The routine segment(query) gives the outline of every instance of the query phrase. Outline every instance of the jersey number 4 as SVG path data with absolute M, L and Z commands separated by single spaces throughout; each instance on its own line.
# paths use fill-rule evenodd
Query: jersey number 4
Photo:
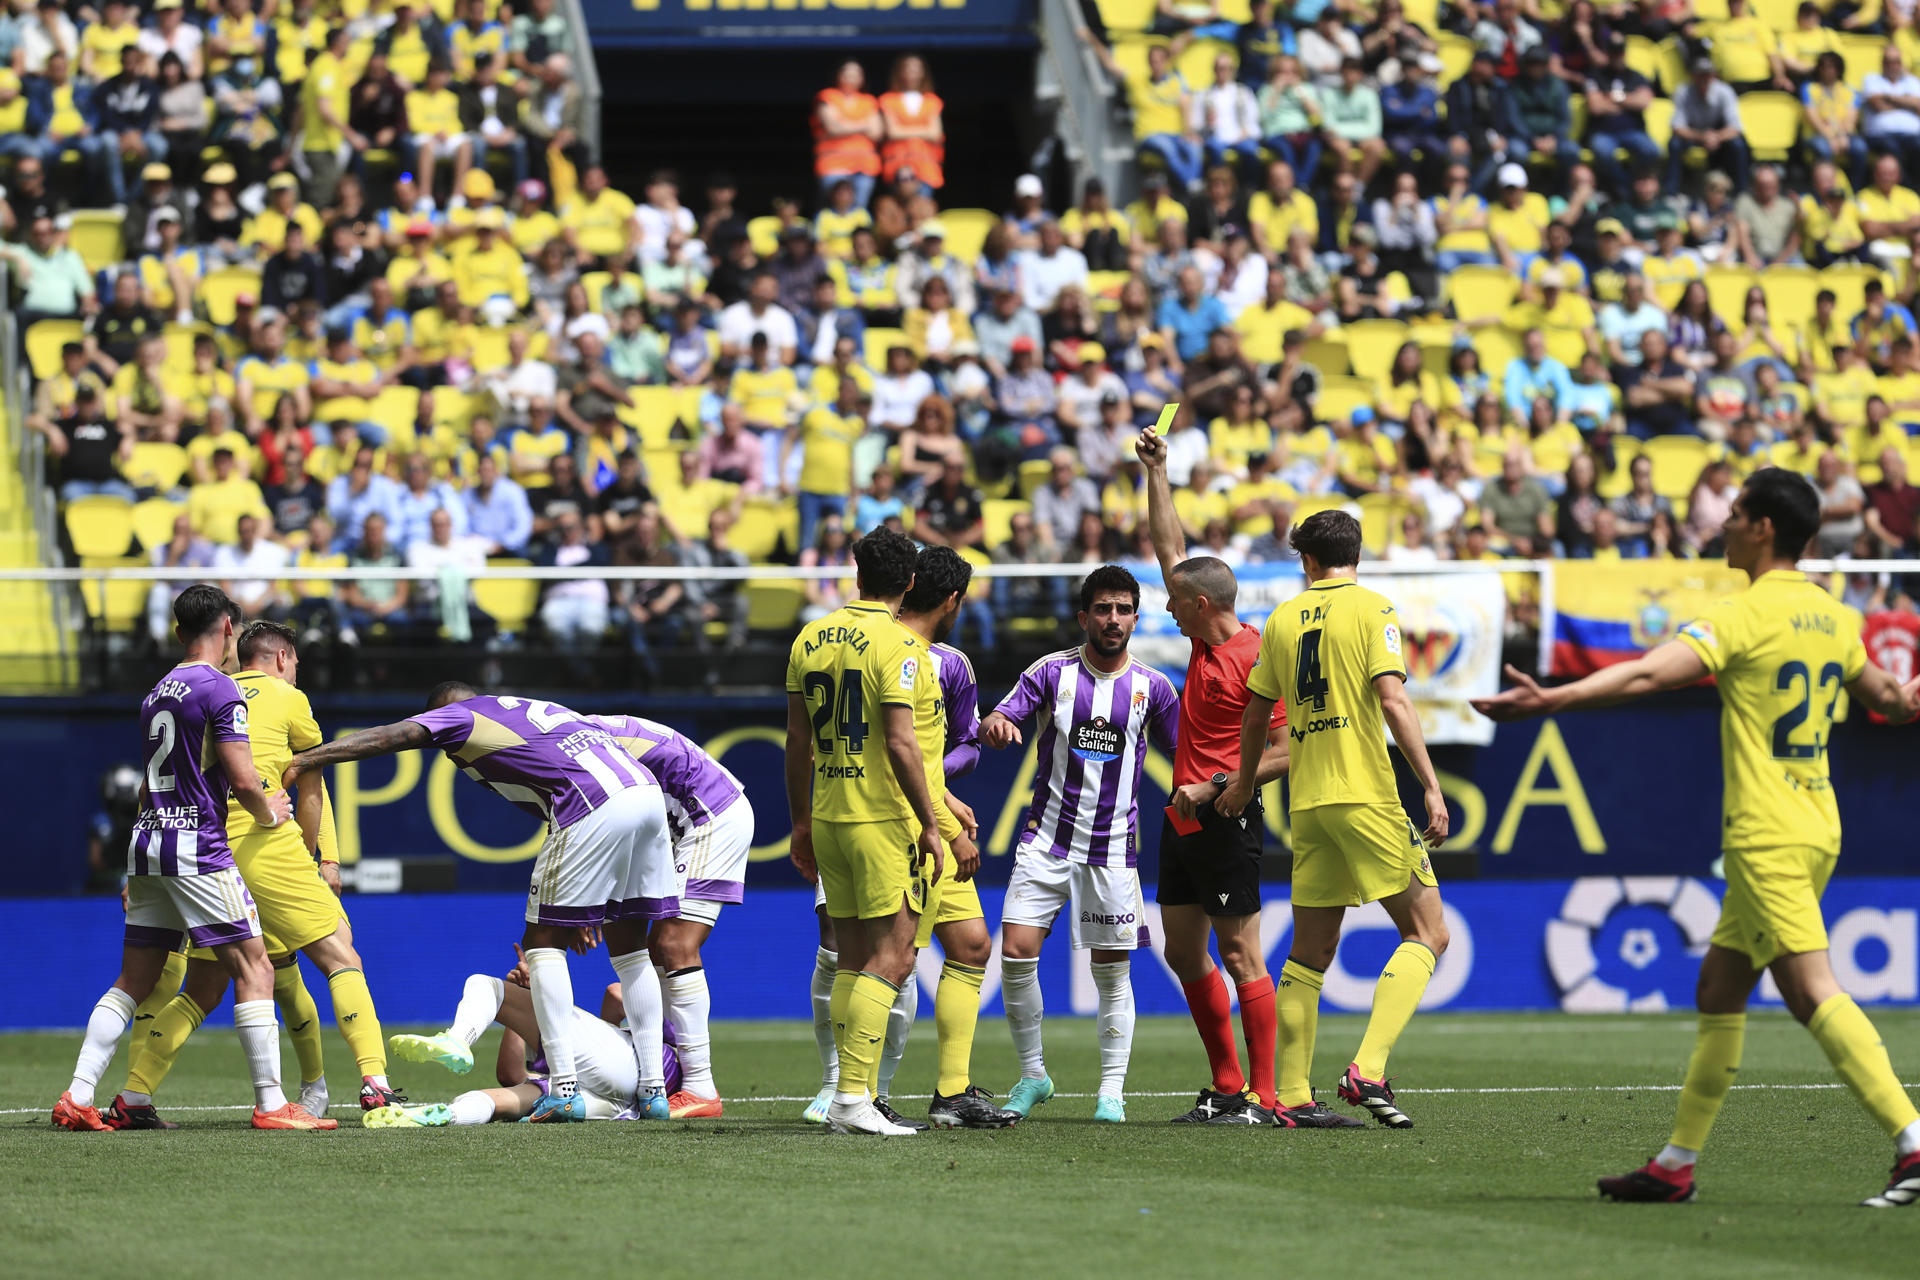
M 1321 652 L 1322 630 L 1317 628 L 1302 633 L 1299 638 L 1296 655 L 1295 674 L 1295 701 L 1303 708 L 1310 704 L 1313 711 L 1325 711 L 1330 686 L 1322 671 Z
M 846 754 L 855 755 L 862 753 L 869 728 L 865 713 L 862 674 L 857 671 L 847 671 L 836 692 L 834 677 L 824 672 L 807 673 L 803 682 L 805 696 L 812 706 L 811 721 L 818 751 L 822 754 L 833 754 L 835 734 L 845 746 Z
M 1828 663 L 1821 669 L 1817 685 L 1806 664 L 1794 660 L 1782 665 L 1776 674 L 1775 691 L 1791 693 L 1798 687 L 1800 700 L 1775 720 L 1772 733 L 1772 755 L 1774 759 L 1805 760 L 1817 758 L 1825 748 L 1826 732 L 1830 728 L 1840 690 L 1844 682 L 1844 672 L 1840 663 Z M 1810 718 L 1815 689 L 1825 690 L 1830 684 L 1833 690 L 1827 698 L 1823 723 L 1816 723 L 1812 743 L 1792 741 L 1794 732 Z

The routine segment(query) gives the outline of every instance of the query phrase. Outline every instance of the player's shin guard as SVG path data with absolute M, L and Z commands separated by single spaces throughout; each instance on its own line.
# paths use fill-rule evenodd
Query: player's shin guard
M 1385 1079 L 1385 1067 L 1391 1049 L 1410 1021 L 1434 972 L 1437 957 L 1422 943 L 1409 940 L 1401 943 L 1390 957 L 1376 985 L 1371 1015 L 1360 1049 L 1354 1060 L 1362 1076 L 1376 1081 Z
M 709 1027 L 711 1003 L 709 987 L 702 966 L 670 971 L 658 970 L 665 1003 L 665 1017 L 675 1036 L 682 1073 L 682 1089 L 705 1098 L 717 1097 L 718 1093 L 711 1069 L 711 1044 Z
M 638 1066 L 638 1080 L 643 1095 L 664 1090 L 662 1050 L 664 1018 L 664 1004 L 660 980 L 646 951 L 641 950 L 613 957 L 612 963 L 620 979 L 624 1007 Z
M 130 1102 L 153 1095 L 169 1073 L 179 1051 L 194 1030 L 200 1026 L 206 1015 L 194 999 L 183 992 L 174 997 L 146 1026 L 146 1032 L 131 1047 L 131 1062 L 124 1092 L 136 1095 Z
M 1105 1097 L 1123 1097 L 1135 1025 L 1135 1001 L 1130 979 L 1130 962 L 1092 963 L 1091 970 L 1097 997 L 1097 1023 L 1100 1040 L 1101 1073 L 1098 1094 Z
M 935 1091 L 944 1098 L 961 1095 L 971 1083 L 971 1054 L 978 1021 L 985 970 L 948 960 L 944 963 L 936 996 L 935 1015 L 938 1040 L 938 1070 Z
M 170 951 L 164 963 L 161 974 L 152 991 L 136 1008 L 133 1021 L 137 1024 L 155 1017 L 181 990 L 188 962 L 185 951 Z
M 840 1049 L 840 1074 L 839 1095 L 841 1099 L 855 1100 L 870 1093 L 877 1075 L 879 1054 L 885 1036 L 888 1017 L 898 992 L 894 984 L 871 972 L 857 972 L 846 997 L 846 1011 Z M 836 981 L 836 998 L 841 984 Z
M 1881 1035 L 1851 997 L 1841 992 L 1821 1003 L 1806 1025 L 1855 1097 L 1890 1137 L 1896 1137 L 1920 1119 L 1920 1115 L 1895 1074 Z
M 909 972 L 907 980 L 901 987 L 889 1012 L 886 1035 L 877 1067 L 874 1094 L 876 1098 L 890 1096 L 891 1084 L 903 1057 L 912 1025 L 916 1017 L 919 1000 L 919 985 L 917 975 Z
M 324 1078 L 324 1058 L 317 1006 L 306 984 L 296 957 L 289 956 L 275 966 L 273 993 L 275 1004 L 293 1042 L 299 1065 L 300 1079 L 305 1083 Z
M 1686 1154 L 1696 1154 L 1704 1147 L 1714 1121 L 1737 1074 L 1741 1061 L 1746 1023 L 1746 1013 L 1699 1015 L 1696 1040 L 1676 1111 L 1675 1125 L 1664 1157 L 1670 1153 L 1680 1156 L 1678 1165 L 1691 1163 Z M 1661 1163 L 1669 1168 L 1678 1167 L 1667 1158 Z
M 816 962 L 810 984 L 810 998 L 813 1011 L 813 1026 L 817 1049 L 821 1061 L 823 1086 L 831 1086 L 838 1081 L 838 1054 L 834 1019 L 832 1007 L 838 956 L 835 952 L 820 947 L 816 953 Z
M 1241 1021 L 1248 1052 L 1247 1084 L 1259 1097 L 1261 1106 L 1271 1110 L 1276 1104 L 1276 1070 L 1277 1026 L 1275 988 L 1270 976 L 1263 976 L 1255 981 L 1237 985 Z
M 355 1057 L 361 1076 L 384 1079 L 387 1064 L 385 1040 L 364 975 L 360 969 L 351 967 L 338 970 L 327 976 L 337 1024 Z
M 1042 1042 L 1042 1027 L 1044 1015 L 1043 997 L 1037 975 L 1038 959 L 1013 959 L 1002 957 L 1002 998 L 1013 1042 L 1020 1060 L 1022 1078 L 1039 1079 L 1046 1075 Z
M 1183 984 L 1183 992 L 1209 1061 L 1213 1091 L 1223 1093 L 1237 1094 L 1246 1086 L 1246 1079 L 1242 1071 L 1234 1039 L 1228 991 L 1221 970 L 1211 967 L 1203 979 Z
M 505 984 L 503 980 L 489 975 L 475 974 L 469 976 L 464 985 L 461 999 L 447 1033 L 461 1040 L 470 1048 L 497 1017 L 505 996 Z
M 571 977 L 564 951 L 554 948 L 534 948 L 525 953 L 529 977 L 529 990 L 541 1039 L 541 1047 L 549 1068 L 550 1090 L 555 1097 L 570 1098 L 577 1094 L 577 1070 L 570 1027 L 574 1008 Z
M 1276 1009 L 1278 1028 L 1276 1088 L 1279 1105 L 1283 1107 L 1303 1106 L 1313 1101 L 1310 1076 L 1316 1037 L 1318 1010 L 1324 972 L 1290 958 L 1284 965 L 1276 990 Z
M 96 1004 L 88 1020 L 81 1050 L 77 1059 L 69 1091 L 75 1105 L 84 1107 L 93 1105 L 95 1088 L 136 1011 L 136 1003 L 127 992 L 115 987 L 109 989 Z
M 287 1101 L 280 1085 L 278 1028 L 273 1001 L 269 999 L 236 1003 L 234 1007 L 235 1027 L 246 1057 L 255 1094 L 255 1110 L 264 1113 L 274 1112 L 286 1106 Z

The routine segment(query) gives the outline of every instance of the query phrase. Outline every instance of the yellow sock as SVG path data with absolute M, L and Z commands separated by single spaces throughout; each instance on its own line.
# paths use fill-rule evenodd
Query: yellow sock
M 970 1059 L 978 1020 L 985 970 L 948 960 L 944 964 L 936 996 L 935 1017 L 938 1042 L 938 1071 L 936 1091 L 947 1098 L 960 1094 L 971 1084 Z
M 159 1014 L 181 989 L 187 965 L 187 954 L 181 950 L 168 953 L 161 974 L 149 996 L 137 1006 L 134 1019 L 136 1033 L 140 1030 L 137 1024 L 150 1020 Z
M 898 994 L 897 986 L 872 973 L 858 972 L 846 999 L 846 1014 L 840 1052 L 840 1074 L 839 1091 L 848 1094 L 874 1094 L 882 1044 L 885 1037 L 889 1013 Z
M 1673 1132 L 1669 1141 L 1672 1146 L 1695 1152 L 1703 1149 L 1712 1126 L 1737 1073 L 1741 1061 L 1746 1017 L 1745 1013 L 1699 1015 L 1696 1039 L 1679 1102 Z
M 369 989 L 362 972 L 356 968 L 344 968 L 329 975 L 328 979 L 337 1023 L 357 1061 L 361 1076 L 384 1076 L 387 1064 L 385 1043 Z
M 1279 1031 L 1276 1078 L 1278 1102 L 1283 1108 L 1304 1105 L 1312 1100 L 1310 1074 L 1317 1028 L 1318 1007 L 1324 973 L 1289 959 L 1283 967 L 1276 985 L 1276 1008 Z
M 1897 1135 L 1920 1116 L 1894 1071 L 1880 1034 L 1850 996 L 1838 993 L 1819 1005 L 1807 1026 L 1843 1080 L 1862 1105 L 1890 1136 Z
M 1415 1012 L 1434 971 L 1436 960 L 1431 950 L 1423 944 L 1404 940 L 1391 956 L 1376 985 L 1371 1015 L 1360 1049 L 1354 1061 L 1361 1075 L 1371 1080 L 1383 1080 L 1387 1059 L 1393 1046 Z
M 182 993 L 175 996 L 147 1023 L 144 1035 L 137 1034 L 132 1049 L 126 1090 L 152 1096 L 169 1072 L 179 1051 L 189 1036 L 203 1021 L 205 1014 L 191 997 Z
M 284 1023 L 293 1041 L 299 1065 L 301 1083 L 306 1083 L 324 1078 L 324 1065 L 321 1030 L 318 1024 L 317 1005 L 305 984 L 297 959 L 290 956 L 275 967 L 273 994 Z
M 859 970 L 837 969 L 830 994 L 829 1010 L 836 1051 L 840 1051 L 844 1045 L 850 997 L 859 974 Z M 856 1091 L 849 1087 L 848 1092 Z

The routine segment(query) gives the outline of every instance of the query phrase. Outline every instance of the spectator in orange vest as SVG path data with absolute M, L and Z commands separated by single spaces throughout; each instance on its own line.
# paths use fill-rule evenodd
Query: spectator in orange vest
M 890 91 L 880 98 L 879 106 L 885 122 L 885 141 L 882 148 L 883 174 L 891 183 L 903 169 L 909 169 L 922 184 L 936 190 L 944 186 L 944 152 L 943 105 L 921 58 L 908 54 L 896 61 L 892 70 Z
M 881 166 L 877 145 L 884 135 L 879 104 L 873 96 L 864 92 L 864 72 L 858 61 L 848 60 L 839 68 L 835 86 L 817 94 L 813 125 L 815 144 L 815 165 L 823 201 L 839 181 L 848 181 L 854 187 L 856 208 L 867 207 Z

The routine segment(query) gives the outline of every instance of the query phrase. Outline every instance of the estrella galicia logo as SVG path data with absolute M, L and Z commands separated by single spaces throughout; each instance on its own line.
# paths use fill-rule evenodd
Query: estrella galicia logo
M 1698 967 L 1719 916 L 1719 899 L 1703 881 L 1682 877 L 1586 877 L 1571 883 L 1558 919 L 1548 922 L 1545 941 L 1549 967 L 1559 992 L 1562 1010 L 1570 1012 L 1656 1012 L 1690 1004 Z
M 1070 750 L 1080 759 L 1095 763 L 1105 763 L 1118 759 L 1122 752 L 1123 732 L 1121 727 L 1111 723 L 1103 716 L 1097 716 L 1090 720 L 1076 723 L 1073 728 L 1070 741 Z

